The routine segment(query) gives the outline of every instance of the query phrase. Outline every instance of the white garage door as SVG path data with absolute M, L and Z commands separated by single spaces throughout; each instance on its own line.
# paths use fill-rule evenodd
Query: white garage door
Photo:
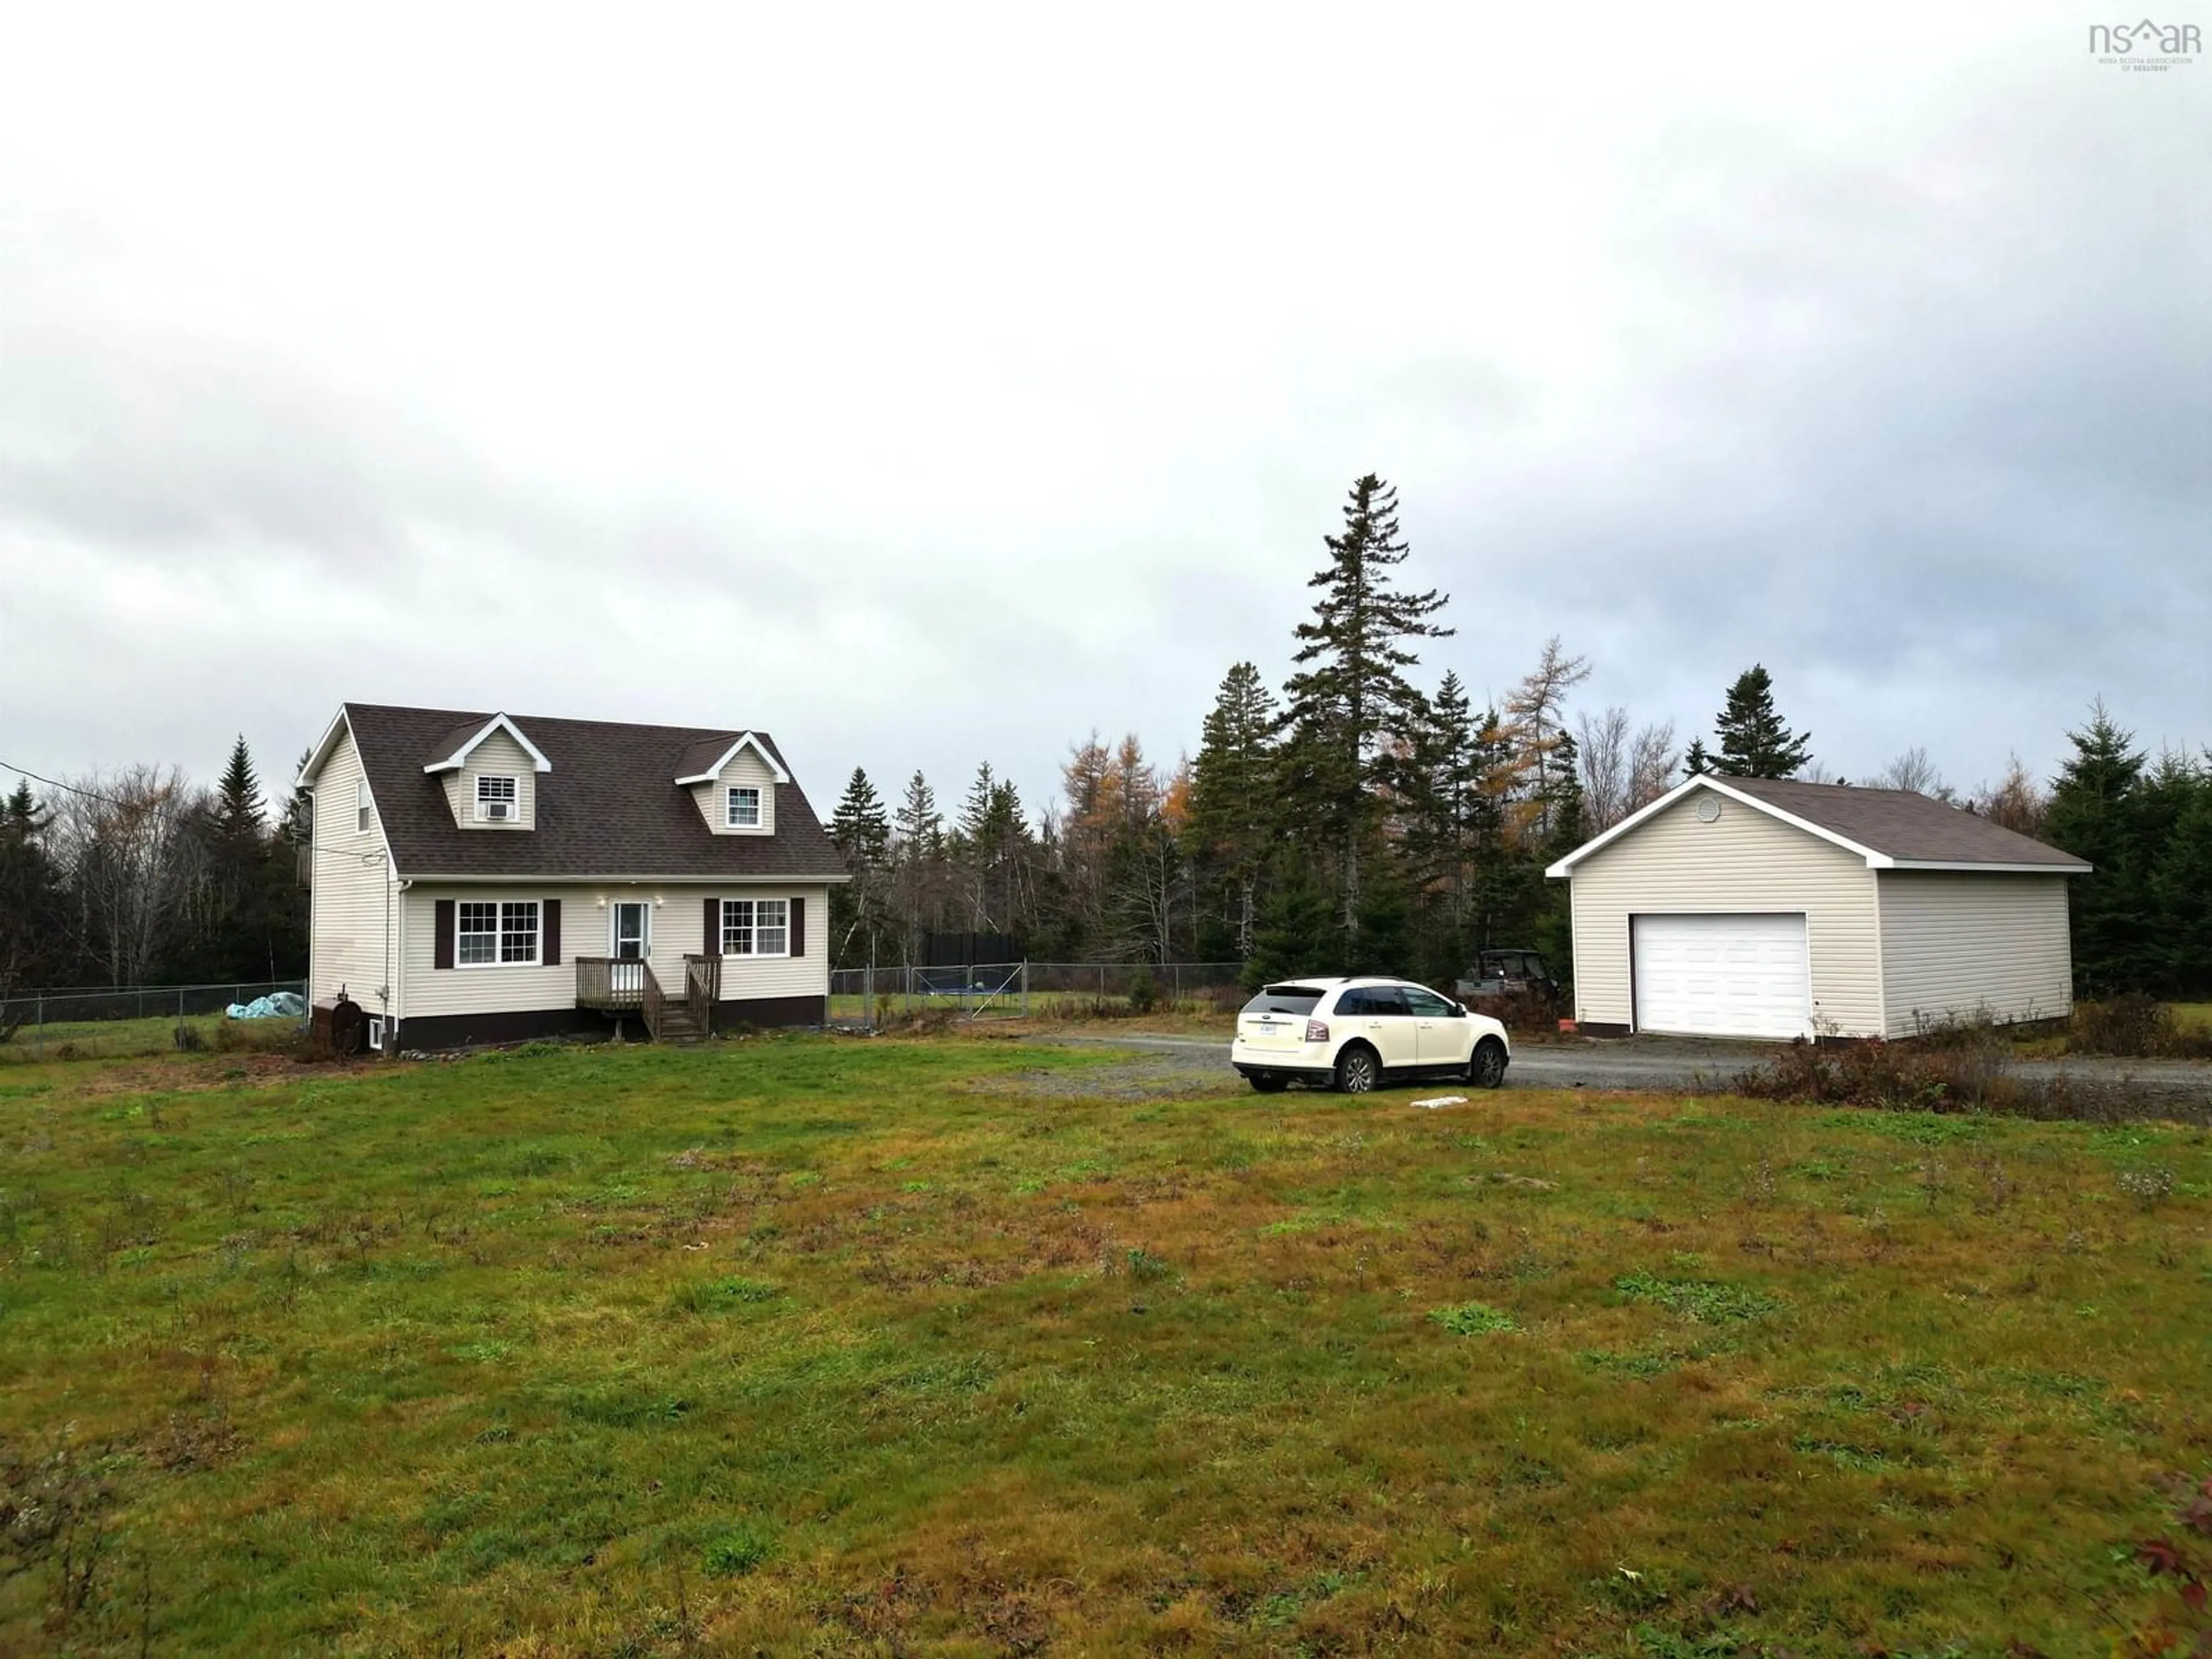
M 1632 921 L 1637 1029 L 1657 1032 L 1787 1039 L 1811 1033 L 1807 927 L 1803 915 L 1705 915 L 1638 916 Z

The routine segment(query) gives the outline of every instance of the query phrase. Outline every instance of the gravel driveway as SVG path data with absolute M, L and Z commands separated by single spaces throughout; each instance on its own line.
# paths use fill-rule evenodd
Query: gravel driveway
M 1507 1087 L 1668 1091 L 1717 1085 L 1763 1062 L 1774 1052 L 1768 1045 L 1654 1037 L 1516 1046 L 1506 1082 Z M 2014 1060 L 2008 1069 L 2025 1079 L 2057 1078 L 2103 1089 L 2125 1088 L 2203 1107 L 2212 1106 L 2212 1062 L 2070 1058 Z M 1212 1076 L 1229 1082 L 1228 1042 L 1215 1037 L 1134 1034 L 1127 1036 L 1036 1037 L 1025 1041 L 1136 1050 L 1167 1062 L 1154 1068 L 1163 1082 L 1170 1074 L 1196 1083 Z

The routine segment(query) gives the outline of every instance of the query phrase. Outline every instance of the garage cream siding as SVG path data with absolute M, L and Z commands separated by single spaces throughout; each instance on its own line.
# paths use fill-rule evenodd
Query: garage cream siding
M 750 884 L 632 886 L 592 883 L 471 884 L 424 879 L 405 892 L 405 1018 L 568 1009 L 575 1006 L 576 957 L 611 955 L 611 915 L 616 900 L 665 900 L 652 911 L 647 958 L 664 992 L 680 996 L 684 982 L 684 955 L 703 953 L 704 896 L 805 899 L 803 956 L 786 958 L 724 957 L 721 970 L 721 1000 L 826 995 L 830 987 L 827 886 Z M 498 965 L 438 969 L 434 964 L 436 902 L 510 902 L 561 899 L 561 964 L 552 967 Z M 544 921 L 540 910 L 540 950 L 543 954 Z
M 1920 1022 L 1988 1016 L 1999 1021 L 2062 1017 L 2072 1011 L 2066 878 L 2059 875 L 1963 874 L 1890 870 L 1878 872 L 1888 1036 L 1911 1036 Z
M 1584 1025 L 1629 1027 L 1633 1022 L 1629 921 L 1632 915 L 1803 913 L 1807 921 L 1814 1016 L 1820 1030 L 1839 1035 L 1873 1035 L 1884 1028 L 1875 877 L 1862 857 L 1734 800 L 1726 800 L 1716 822 L 1700 823 L 1695 810 L 1708 792 L 1694 792 L 1574 866 L 1571 884 L 1577 1016 Z
M 363 772 L 350 731 L 342 733 L 314 783 L 313 794 L 310 1000 L 335 1000 L 341 988 L 371 1014 L 386 1012 L 379 988 L 392 986 L 395 1014 L 398 987 L 386 963 L 397 960 L 398 909 L 383 835 L 372 805 L 368 832 L 357 831 L 356 799 Z M 387 937 L 393 954 L 386 957 Z

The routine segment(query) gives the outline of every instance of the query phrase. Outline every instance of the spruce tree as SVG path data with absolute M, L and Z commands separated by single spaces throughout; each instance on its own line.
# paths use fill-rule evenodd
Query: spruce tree
M 1693 737 L 1684 756 L 1683 770 L 1685 777 L 1704 775 L 1714 772 L 1716 768 L 1700 737 Z
M 831 939 L 836 952 L 847 966 L 864 965 L 874 960 L 886 929 L 884 888 L 890 859 L 890 828 L 881 801 L 862 768 L 856 766 L 831 819 L 829 831 L 851 875 L 851 881 L 831 887 L 830 902 Z
M 933 788 L 919 769 L 910 777 L 893 823 L 895 885 L 904 955 L 910 963 L 920 945 L 921 933 L 939 920 L 943 896 L 944 827 Z
M 0 811 L 0 998 L 17 988 L 54 983 L 66 966 L 62 946 L 64 899 L 59 872 L 43 840 L 51 815 L 36 801 L 27 781 L 20 781 Z
M 2082 994 L 2094 996 L 2142 988 L 2152 922 L 2138 806 L 2148 758 L 2099 702 L 2093 705 L 2088 726 L 2068 735 L 2075 750 L 2054 783 L 2042 827 L 2047 841 L 2092 864 L 2093 872 L 2069 882 L 2075 976 Z
M 1230 927 L 1239 959 L 1251 954 L 1257 881 L 1267 854 L 1277 818 L 1273 734 L 1278 723 L 1275 701 L 1254 664 L 1242 661 L 1231 668 L 1202 726 L 1200 749 L 1194 764 L 1186 838 L 1197 853 Z
M 856 766 L 836 810 L 830 828 L 831 839 L 853 870 L 879 868 L 888 862 L 891 830 L 881 801 L 863 768 Z
M 1347 937 L 1357 932 L 1360 857 L 1376 818 L 1378 790 L 1401 779 L 1400 744 L 1419 728 L 1425 701 L 1404 672 L 1419 661 L 1404 641 L 1449 636 L 1452 631 L 1431 620 L 1447 601 L 1438 592 L 1401 592 L 1391 574 L 1410 551 L 1397 523 L 1395 491 L 1371 472 L 1356 479 L 1345 507 L 1343 532 L 1324 538 L 1330 560 L 1308 583 L 1321 592 L 1312 619 L 1296 628 L 1297 670 L 1285 684 L 1284 724 L 1289 732 L 1285 776 L 1292 800 L 1340 872 L 1340 915 Z
M 1289 852 L 1278 860 L 1255 924 L 1254 947 L 1242 975 L 1244 987 L 1254 991 L 1267 984 L 1305 975 L 1339 973 L 1346 944 L 1328 895 L 1316 880 L 1305 858 Z
M 1755 664 L 1738 677 L 1727 695 L 1726 703 L 1716 723 L 1722 751 L 1715 769 L 1725 775 L 1766 779 L 1785 779 L 1794 776 L 1810 760 L 1809 733 L 1793 733 L 1778 715 L 1773 700 L 1771 678 L 1762 665 Z

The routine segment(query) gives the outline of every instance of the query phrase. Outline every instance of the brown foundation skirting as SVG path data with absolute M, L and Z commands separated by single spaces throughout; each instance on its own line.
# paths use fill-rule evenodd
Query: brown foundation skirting
M 1577 1021 L 1575 1028 L 1576 1035 L 1600 1037 L 1624 1037 L 1632 1035 L 1632 1028 L 1629 1024 L 1598 1022 Z
M 826 1015 L 825 998 L 821 994 L 721 1000 L 714 1004 L 714 1020 L 716 1032 L 725 1032 L 743 1024 L 758 1028 L 822 1025 Z
M 398 1023 L 396 1042 L 388 1036 L 386 1052 L 423 1051 L 570 1036 L 606 1039 L 614 1034 L 613 1017 L 592 1010 L 570 1007 L 533 1011 L 412 1018 Z M 718 1034 L 748 1026 L 754 1029 L 822 1025 L 825 1012 L 825 999 L 818 995 L 722 1000 L 714 1005 L 714 1023 Z M 633 1042 L 645 1039 L 642 1017 L 634 1012 L 623 1016 L 623 1033 Z

